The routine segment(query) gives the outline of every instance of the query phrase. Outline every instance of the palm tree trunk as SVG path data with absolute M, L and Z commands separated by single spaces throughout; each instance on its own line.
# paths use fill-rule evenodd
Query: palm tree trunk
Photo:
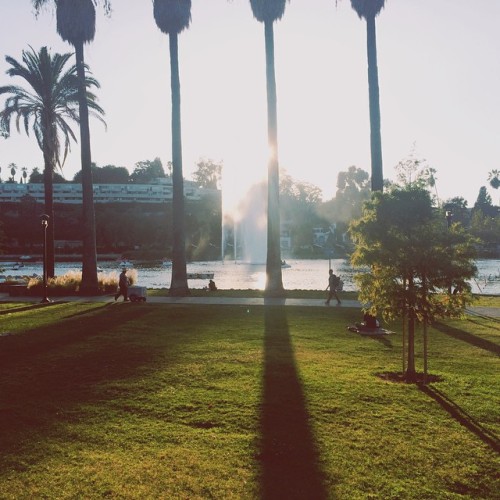
M 53 179 L 54 163 L 50 154 L 44 151 L 45 165 L 43 176 L 44 180 L 44 213 L 49 216 L 49 220 L 46 230 L 46 268 L 47 278 L 53 278 L 55 275 L 55 248 L 54 241 L 55 237 L 54 222 L 53 195 Z
M 83 245 L 82 260 L 82 281 L 80 291 L 81 295 L 94 295 L 98 293 L 97 261 L 95 215 L 93 196 L 93 187 L 91 165 L 91 154 L 89 120 L 86 92 L 83 42 L 77 42 L 75 46 L 76 61 L 79 84 L 79 103 L 82 179 L 83 221 L 83 236 L 82 241 Z
M 367 45 L 368 67 L 369 98 L 371 153 L 372 175 L 371 174 L 372 191 L 383 191 L 383 171 L 382 158 L 381 135 L 381 127 L 379 95 L 378 72 L 376 38 L 376 31 L 375 16 L 371 16 L 366 19 L 367 25 Z
M 278 145 L 277 132 L 277 103 L 274 58 L 274 44 L 273 21 L 264 22 L 265 30 L 266 70 L 268 117 L 268 141 L 270 153 L 268 168 L 268 185 L 267 234 L 266 287 L 265 291 L 267 296 L 284 296 L 284 291 L 282 280 L 280 240 L 280 218 L 279 185 Z
M 182 161 L 181 118 L 181 104 L 178 53 L 178 33 L 169 33 L 171 77 L 172 121 L 172 157 L 173 203 L 172 207 L 173 213 L 173 238 L 172 261 L 172 275 L 170 289 L 170 294 L 176 296 L 185 296 L 190 294 L 187 282 L 185 243 L 185 221 L 183 175 Z

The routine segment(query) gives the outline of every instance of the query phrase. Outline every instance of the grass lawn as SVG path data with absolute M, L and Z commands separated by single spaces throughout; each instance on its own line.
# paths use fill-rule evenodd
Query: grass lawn
M 383 338 L 363 337 L 347 331 L 346 325 L 360 319 L 360 310 L 343 308 L 261 307 L 103 303 L 0 304 L 0 499 L 46 498 L 264 498 L 417 499 L 499 498 L 500 484 L 500 322 L 473 315 L 466 320 L 438 323 L 430 331 L 429 372 L 442 380 L 426 387 L 391 382 L 378 375 L 401 370 L 400 325 L 389 325 L 397 333 Z M 421 354 L 420 335 L 416 351 Z

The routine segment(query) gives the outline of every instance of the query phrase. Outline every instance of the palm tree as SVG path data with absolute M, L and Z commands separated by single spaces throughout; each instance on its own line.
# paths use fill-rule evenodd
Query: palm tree
M 11 176 L 10 180 L 11 182 L 15 182 L 15 175 L 18 167 L 17 166 L 15 163 L 11 163 L 9 164 Z
M 497 168 L 488 173 L 488 180 L 490 184 L 494 189 L 498 189 L 500 186 L 500 172 Z
M 63 40 L 68 42 L 75 48 L 76 64 L 79 86 L 78 86 L 82 175 L 83 223 L 83 232 L 82 279 L 80 293 L 84 295 L 95 295 L 98 291 L 97 261 L 95 215 L 93 196 L 93 187 L 91 165 L 91 152 L 88 108 L 86 94 L 86 81 L 84 55 L 84 44 L 92 41 L 95 35 L 96 14 L 95 9 L 96 0 L 32 0 L 36 12 L 40 12 L 42 5 L 55 3 L 56 11 L 57 31 Z M 109 0 L 101 0 L 106 11 L 109 12 L 110 6 Z
M 282 280 L 280 240 L 279 177 L 277 129 L 277 102 L 274 57 L 274 36 L 273 23 L 283 17 L 287 0 L 250 0 L 251 7 L 255 19 L 264 24 L 266 63 L 268 125 L 268 140 L 270 155 L 268 166 L 268 197 L 267 238 L 266 278 L 266 296 L 283 296 L 284 292 Z
M 185 243 L 184 204 L 184 195 L 182 161 L 181 120 L 180 100 L 181 102 L 178 54 L 178 35 L 185 29 L 189 27 L 191 19 L 191 0 L 153 0 L 154 18 L 159 29 L 169 36 L 171 80 L 172 122 L 172 146 L 173 220 L 172 279 L 171 277 L 170 295 L 183 296 L 190 294 L 187 281 Z
M 488 173 L 488 180 L 490 184 L 490 186 L 496 190 L 500 188 L 500 172 L 498 169 L 494 169 Z
M 364 18 L 367 24 L 367 46 L 368 68 L 369 101 L 371 139 L 371 167 L 372 191 L 383 191 L 383 173 L 382 156 L 379 93 L 376 38 L 376 28 L 375 19 L 385 5 L 385 0 L 351 0 L 351 5 L 361 19 Z
M 72 54 L 56 54 L 52 56 L 46 47 L 42 47 L 37 54 L 33 49 L 22 53 L 23 64 L 8 55 L 5 60 L 11 65 L 6 74 L 12 77 L 19 77 L 25 80 L 31 88 L 31 92 L 17 85 L 0 87 L 0 94 L 8 95 L 4 109 L 0 114 L 0 127 L 10 134 L 11 119 L 15 117 L 17 130 L 19 133 L 21 121 L 28 136 L 32 130 L 44 157 L 44 189 L 45 213 L 49 215 L 50 222 L 47 228 L 47 277 L 54 277 L 54 222 L 53 199 L 53 177 L 56 166 L 62 168 L 70 147 L 70 140 L 77 141 L 68 121 L 78 121 L 78 83 L 76 66 L 66 67 Z M 103 110 L 97 105 L 95 95 L 87 90 L 87 105 L 102 122 Z M 99 87 L 98 81 L 90 77 L 86 77 L 86 88 Z M 26 182 L 27 168 L 22 167 L 22 176 Z M 64 142 L 63 155 L 61 159 L 61 146 Z

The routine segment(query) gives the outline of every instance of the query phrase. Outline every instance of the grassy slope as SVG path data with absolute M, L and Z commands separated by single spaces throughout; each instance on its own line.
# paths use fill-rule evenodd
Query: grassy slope
M 359 310 L 277 307 L 179 306 L 71 303 L 45 307 L 21 305 L 0 317 L 0 346 L 0 498 L 58 497 L 197 498 L 254 498 L 258 496 L 296 498 L 494 498 L 498 491 L 500 412 L 499 375 L 500 329 L 496 321 L 479 318 L 440 324 L 430 331 L 430 371 L 444 379 L 426 389 L 382 380 L 377 373 L 401 370 L 399 333 L 379 340 L 347 332 L 345 325 L 358 319 Z

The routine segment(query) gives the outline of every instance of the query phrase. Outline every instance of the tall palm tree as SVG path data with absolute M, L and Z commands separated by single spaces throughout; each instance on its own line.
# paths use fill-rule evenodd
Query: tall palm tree
M 283 17 L 287 0 L 250 0 L 252 11 L 255 18 L 264 24 L 266 63 L 268 129 L 268 140 L 270 155 L 268 166 L 268 197 L 266 279 L 266 296 L 282 296 L 284 292 L 282 280 L 280 240 L 279 173 L 277 129 L 277 101 L 274 56 L 274 33 L 273 26 L 275 21 Z
M 371 136 L 371 167 L 372 191 L 383 191 L 383 175 L 380 114 L 378 72 L 376 38 L 376 28 L 375 19 L 385 5 L 385 0 L 351 0 L 351 5 L 360 18 L 366 20 L 367 28 L 367 47 L 368 69 L 369 99 L 370 122 Z
M 82 279 L 80 293 L 84 295 L 95 295 L 98 291 L 97 259 L 95 217 L 91 163 L 91 153 L 88 106 L 86 97 L 84 49 L 84 44 L 89 43 L 94 39 L 96 19 L 95 5 L 98 0 L 32 0 L 37 13 L 43 5 L 55 3 L 56 9 L 57 32 L 63 40 L 68 42 L 75 48 L 76 64 L 79 85 L 78 86 L 80 126 L 81 160 L 82 166 L 83 232 Z M 110 0 L 101 0 L 106 10 L 110 9 Z
M 8 55 L 5 60 L 11 65 L 6 74 L 12 77 L 19 77 L 25 80 L 32 91 L 25 90 L 22 86 L 13 85 L 0 87 L 0 95 L 8 95 L 4 109 L 0 114 L 0 127 L 9 134 L 11 119 L 15 117 L 17 129 L 20 133 L 20 122 L 22 122 L 27 136 L 32 130 L 44 157 L 44 189 L 45 213 L 49 215 L 50 221 L 47 230 L 47 277 L 54 276 L 55 259 L 54 247 L 53 177 L 56 166 L 62 168 L 70 147 L 70 141 L 76 139 L 68 121 L 78 122 L 78 83 L 76 66 L 66 67 L 72 54 L 56 54 L 52 56 L 46 47 L 42 47 L 37 53 L 32 49 L 22 53 L 23 64 Z M 102 122 L 103 111 L 97 103 L 95 95 L 87 90 L 87 102 L 89 107 Z M 86 88 L 99 87 L 97 80 L 86 76 Z M 24 166 L 21 173 L 26 182 L 27 171 Z M 61 144 L 64 144 L 62 159 L 61 157 Z
M 187 282 L 185 243 L 184 202 L 184 194 L 182 161 L 181 116 L 180 101 L 181 103 L 178 52 L 178 35 L 185 29 L 189 27 L 191 19 L 191 0 L 153 0 L 154 18 L 159 29 L 169 37 L 171 81 L 172 121 L 172 171 L 173 193 L 173 238 L 172 261 L 172 275 L 170 289 L 170 295 L 183 296 L 190 294 Z

